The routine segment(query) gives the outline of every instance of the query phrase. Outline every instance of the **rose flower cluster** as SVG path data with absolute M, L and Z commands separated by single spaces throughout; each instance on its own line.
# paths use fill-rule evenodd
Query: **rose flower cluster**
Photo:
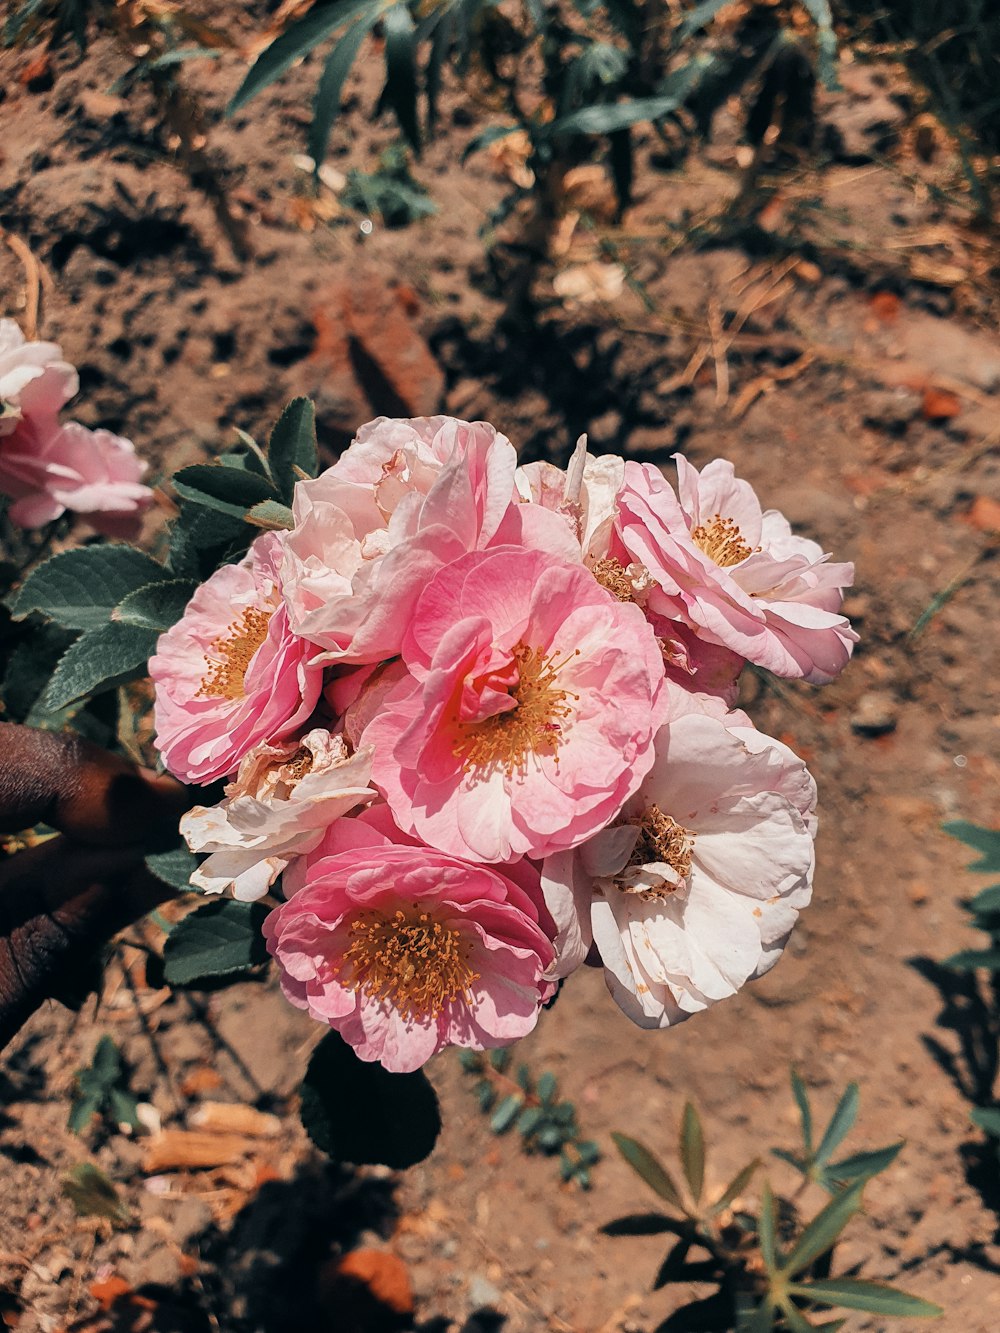
M 68 510 L 82 515 L 94 529 L 110 537 L 134 539 L 139 533 L 143 511 L 152 503 L 153 493 L 142 481 L 148 465 L 137 456 L 133 443 L 104 429 L 91 430 L 75 422 L 59 422 L 59 412 L 78 391 L 79 379 L 74 367 L 62 359 L 61 347 L 53 343 L 26 340 L 15 321 L 0 318 L 0 493 L 13 501 L 7 514 L 14 525 L 31 529 L 48 524 Z
M 583 962 L 602 966 L 613 998 L 642 1027 L 667 1027 L 729 995 L 773 966 L 811 889 L 816 789 L 802 761 L 735 709 L 737 675 L 748 661 L 781 676 L 827 683 L 846 665 L 856 636 L 838 609 L 853 567 L 830 562 L 718 459 L 699 472 L 678 455 L 676 493 L 656 467 L 588 453 L 582 439 L 565 471 L 543 462 L 518 467 L 513 445 L 491 425 L 438 418 L 370 422 L 332 468 L 295 488 L 292 529 L 259 536 L 241 564 L 223 566 L 197 590 L 182 619 L 161 638 L 149 669 L 155 683 L 157 743 L 169 770 L 193 784 L 229 780 L 221 803 L 189 812 L 181 827 L 192 851 L 206 854 L 191 882 L 248 901 L 282 890 L 263 928 L 288 999 L 338 1031 L 360 1056 L 398 1072 L 414 1070 L 445 1045 L 492 1048 L 528 1033 L 561 980 Z

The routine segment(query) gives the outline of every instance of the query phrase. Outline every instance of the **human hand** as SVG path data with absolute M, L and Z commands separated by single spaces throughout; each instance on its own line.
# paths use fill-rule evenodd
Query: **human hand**
M 71 733 L 56 734 L 0 722 L 0 832 L 14 832 L 42 822 L 58 830 L 60 836 L 11 856 L 0 856 L 0 1050 L 37 1008 L 84 971 L 104 942 L 118 930 L 173 895 L 170 888 L 145 871 L 144 855 L 175 840 L 179 818 L 191 803 L 187 790 L 173 779 L 145 771 Z

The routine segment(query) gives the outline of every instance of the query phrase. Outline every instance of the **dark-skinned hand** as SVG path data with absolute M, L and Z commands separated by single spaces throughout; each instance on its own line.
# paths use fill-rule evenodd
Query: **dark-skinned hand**
M 0 832 L 17 832 L 43 822 L 61 835 L 32 848 L 0 858 L 0 1050 L 43 1001 L 72 987 L 115 933 L 173 895 L 172 890 L 145 871 L 144 855 L 175 843 L 179 818 L 192 802 L 188 790 L 171 778 L 157 776 L 70 733 L 58 734 L 0 722 Z

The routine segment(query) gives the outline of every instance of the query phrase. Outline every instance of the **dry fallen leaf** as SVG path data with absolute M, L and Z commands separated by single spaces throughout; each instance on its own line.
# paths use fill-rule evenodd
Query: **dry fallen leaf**
M 147 1140 L 143 1160 L 143 1171 L 148 1174 L 155 1174 L 165 1170 L 192 1169 L 217 1167 L 238 1162 L 258 1148 L 256 1140 L 243 1134 L 225 1133 L 169 1128 Z
M 979 531 L 994 534 L 1000 534 L 1000 502 L 990 497 L 977 495 L 964 518 L 973 527 Z
M 926 421 L 941 421 L 950 419 L 958 415 L 962 409 L 961 402 L 957 395 L 948 391 L 929 387 L 924 391 L 921 409 L 921 414 Z
M 414 1308 L 414 1298 L 408 1271 L 404 1263 L 392 1252 L 368 1248 L 360 1248 L 345 1255 L 337 1265 L 337 1277 L 360 1281 L 380 1303 L 399 1315 L 410 1315 Z
M 196 1108 L 189 1117 L 189 1123 L 193 1129 L 214 1133 L 247 1135 L 252 1137 L 275 1138 L 282 1132 L 282 1122 L 277 1116 L 261 1112 L 247 1105 L 207 1101 Z
M 105 1313 L 109 1312 L 114 1304 L 123 1296 L 132 1291 L 132 1285 L 123 1278 L 116 1274 L 112 1274 L 105 1278 L 95 1281 L 89 1285 L 88 1290 L 91 1296 Z
M 619 264 L 595 261 L 585 264 L 573 265 L 557 273 L 553 281 L 554 292 L 569 306 L 576 304 L 586 304 L 598 301 L 613 301 L 621 294 L 625 284 L 625 269 Z

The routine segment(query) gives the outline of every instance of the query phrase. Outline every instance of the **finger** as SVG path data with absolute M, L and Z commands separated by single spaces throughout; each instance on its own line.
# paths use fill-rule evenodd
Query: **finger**
M 193 802 L 186 789 L 172 778 L 154 774 L 105 751 L 73 733 L 56 733 L 0 722 L 0 830 L 15 831 L 43 822 L 84 842 L 111 846 L 152 845 L 176 832 L 179 818 Z

